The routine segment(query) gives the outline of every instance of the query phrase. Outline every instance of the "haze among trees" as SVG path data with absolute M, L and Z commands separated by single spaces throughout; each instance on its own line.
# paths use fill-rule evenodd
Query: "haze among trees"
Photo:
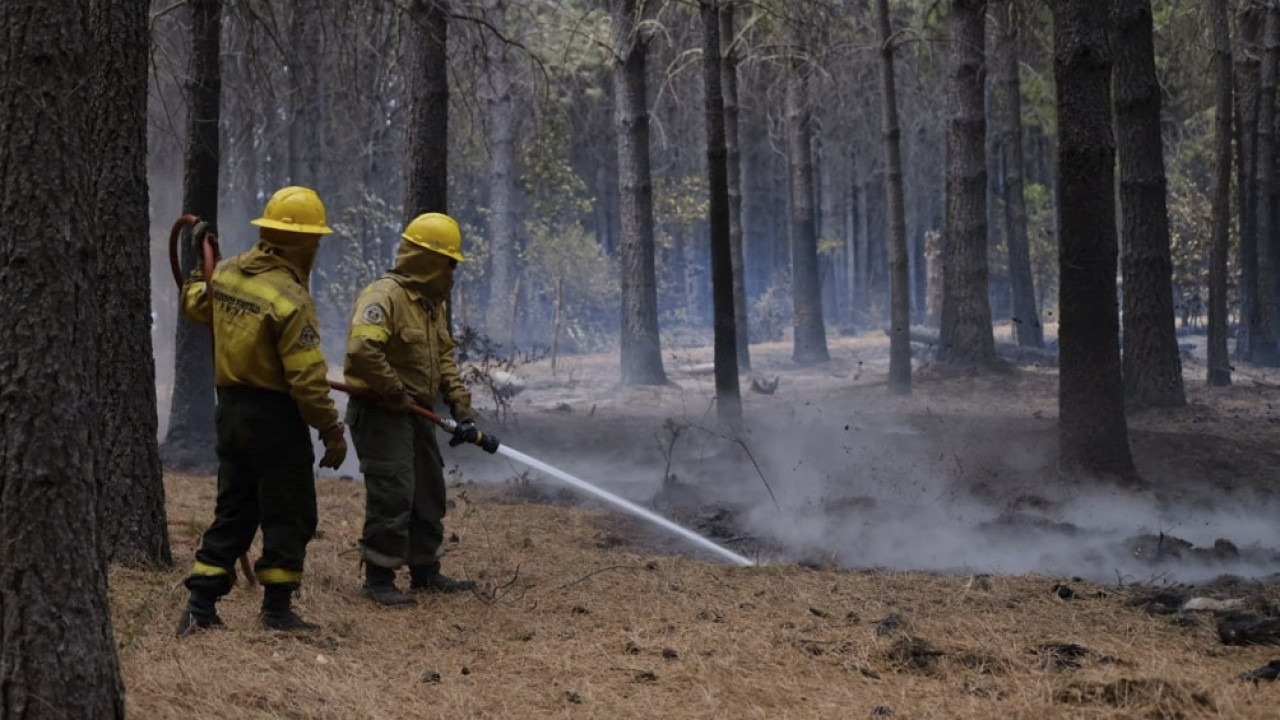
M 928 364 L 946 377 L 1013 373 L 1011 357 L 1031 350 L 1060 364 L 1060 438 L 1063 475 L 1139 484 L 1126 433 L 1126 411 L 1185 404 L 1183 337 L 1206 335 L 1205 383 L 1228 386 L 1238 362 L 1280 368 L 1280 224 L 1275 220 L 1280 4 L 1269 0 L 1054 0 L 610 0 L 436 0 L 323 2 L 319 0 L 0 1 L 0 315 L 7 330 L 0 344 L 0 656 L 0 717 L 121 717 L 123 709 L 105 592 L 107 562 L 168 566 L 162 472 L 210 468 L 214 396 L 208 333 L 176 320 L 176 294 L 167 269 L 167 227 L 180 213 L 195 213 L 218 229 L 224 256 L 244 250 L 256 239 L 248 224 L 275 188 L 303 184 L 320 192 L 336 234 L 323 244 L 312 280 L 327 358 L 341 357 L 351 299 L 390 264 L 406 217 L 445 210 L 462 222 L 467 261 L 459 268 L 451 319 L 503 352 L 614 353 L 620 384 L 663 386 L 681 348 L 714 345 L 720 423 L 746 425 L 738 386 L 751 370 L 750 343 L 789 342 L 797 366 L 828 363 L 830 336 L 889 333 L 893 393 L 921 392 L 911 373 Z M 157 368 L 153 345 L 173 346 L 175 357 Z

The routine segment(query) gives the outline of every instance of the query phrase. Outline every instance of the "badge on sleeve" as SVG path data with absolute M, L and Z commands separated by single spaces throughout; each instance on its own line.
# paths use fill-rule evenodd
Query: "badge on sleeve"
M 372 304 L 365 308 L 362 316 L 365 322 L 370 324 L 379 325 L 383 324 L 386 318 L 385 311 L 380 304 Z
M 299 337 L 299 344 L 305 348 L 312 348 L 319 345 L 319 338 L 318 333 L 313 326 L 307 324 L 301 331 Z

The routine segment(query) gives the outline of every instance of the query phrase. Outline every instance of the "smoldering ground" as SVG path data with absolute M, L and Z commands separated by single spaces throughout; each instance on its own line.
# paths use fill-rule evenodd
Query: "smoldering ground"
M 680 387 L 635 390 L 607 386 L 539 389 L 537 381 L 517 408 L 518 423 L 504 431 L 517 448 L 714 537 L 731 549 L 766 561 L 828 564 L 851 569 L 872 568 L 926 570 L 951 573 L 1054 574 L 1111 583 L 1198 582 L 1224 573 L 1263 578 L 1280 568 L 1280 542 L 1272 519 L 1278 506 L 1269 482 L 1276 479 L 1275 424 L 1233 408 L 1231 418 L 1214 417 L 1212 406 L 1194 404 L 1186 412 L 1134 416 L 1132 446 L 1147 486 L 1135 490 L 1104 482 L 1061 480 L 1056 469 L 1056 380 L 1049 373 L 1030 373 L 1011 380 L 925 382 L 909 400 L 889 397 L 882 384 L 851 379 L 838 365 L 784 382 L 777 396 L 747 395 L 749 427 L 735 434 L 717 430 L 703 383 L 683 376 Z M 459 477 L 534 484 L 523 491 L 530 498 L 577 501 L 552 481 L 496 458 L 477 459 L 462 454 Z M 695 549 L 629 519 L 617 518 L 619 526 L 666 550 L 701 556 Z M 867 363 L 846 360 L 851 369 Z

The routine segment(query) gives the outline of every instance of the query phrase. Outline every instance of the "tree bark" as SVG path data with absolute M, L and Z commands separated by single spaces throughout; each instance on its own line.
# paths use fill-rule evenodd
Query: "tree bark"
M 95 453 L 98 385 L 96 281 L 98 254 L 94 236 L 92 159 L 92 136 L 84 100 L 85 81 L 102 61 L 90 55 L 93 5 L 65 0 L 28 0 L 0 5 L 0 216 L 0 363 L 5 388 L 0 394 L 0 717 L 15 720 L 124 718 L 124 699 L 107 598 L 107 579 L 96 514 Z
M 187 85 L 188 134 L 184 159 L 183 204 L 186 212 L 196 215 L 216 229 L 217 224 L 220 157 L 219 132 L 221 89 L 220 55 L 222 0 L 192 0 L 190 4 L 192 41 Z M 174 384 L 167 435 L 161 451 L 165 466 L 175 470 L 211 472 L 216 465 L 213 418 L 215 397 L 212 339 L 209 329 L 180 319 L 176 326 Z M 200 261 L 189 244 L 181 244 L 180 261 L 184 276 Z
M 1044 347 L 1043 328 L 1037 304 L 1031 266 L 1023 172 L 1024 165 L 1021 92 L 1017 46 L 1017 6 L 1014 0 L 997 0 L 993 8 L 996 25 L 993 65 L 1000 109 L 999 116 L 1001 143 L 1004 152 L 1003 179 L 1004 222 L 1007 245 L 1014 324 L 1019 347 Z
M 716 391 L 717 416 L 720 423 L 728 428 L 741 428 L 743 419 L 739 384 L 738 345 L 736 339 L 733 266 L 730 229 L 730 211 L 726 137 L 726 114 L 722 91 L 721 24 L 719 0 L 699 0 L 703 27 L 703 51 L 706 148 L 709 197 L 709 220 L 714 322 L 714 371 Z
M 1231 385 L 1231 371 L 1228 350 L 1228 306 L 1227 302 L 1228 258 L 1230 244 L 1232 148 L 1233 71 L 1227 0 L 1212 0 L 1210 9 L 1214 44 L 1217 99 L 1215 135 L 1215 178 L 1212 213 L 1213 232 L 1209 266 L 1208 346 L 1207 351 L 1208 368 L 1206 381 L 1211 386 L 1222 387 Z
M 1233 58 L 1236 67 L 1235 114 L 1237 193 L 1241 277 L 1239 286 L 1240 314 L 1236 338 L 1236 357 L 1247 362 L 1253 361 L 1253 336 L 1259 321 L 1255 294 L 1257 286 L 1257 142 L 1261 63 L 1259 45 L 1262 28 L 1263 13 L 1256 2 L 1245 1 L 1238 15 L 1238 34 L 1240 41 Z
M 889 382 L 890 391 L 897 394 L 909 394 L 912 386 L 910 333 L 910 284 L 905 219 L 901 140 L 894 66 L 894 48 L 888 0 L 877 0 L 878 39 L 880 44 L 883 134 L 886 159 L 886 192 L 888 199 L 888 238 L 890 247 L 891 290 L 890 359 Z
M 516 170 L 516 143 L 517 121 L 513 90 L 513 64 L 510 46 L 503 38 L 494 38 L 490 33 L 486 38 L 486 72 L 479 80 L 478 93 L 486 109 L 484 118 L 489 156 L 487 187 L 489 192 L 488 240 L 490 244 L 489 301 L 485 326 L 492 338 L 505 337 L 514 330 L 514 317 L 509 311 L 512 287 L 516 273 L 517 238 L 516 202 L 518 178 Z M 496 33 L 506 34 L 507 0 L 490 0 L 485 6 L 485 17 Z
M 621 227 L 621 371 L 623 383 L 629 385 L 656 385 L 668 382 L 662 363 L 657 308 L 654 236 L 650 166 L 646 76 L 648 39 L 641 25 L 640 13 L 645 4 L 642 0 L 617 0 L 613 10 L 613 32 L 618 66 L 615 71 L 615 119 L 617 130 Z
M 1138 405 L 1154 407 L 1180 407 L 1186 404 L 1173 310 L 1172 266 L 1167 205 L 1167 185 L 1161 135 L 1161 92 L 1156 75 L 1151 0 L 1119 0 L 1114 4 L 1116 20 L 1115 106 L 1120 168 L 1120 199 L 1122 215 L 1123 336 L 1122 367 L 1126 399 Z
M 134 565 L 169 565 L 172 561 L 168 539 L 164 489 L 158 451 L 155 368 L 152 346 L 149 239 L 149 192 L 146 169 L 147 90 L 150 37 L 146 4 L 125 0 L 103 0 L 89 5 L 94 48 L 94 76 L 90 86 L 92 133 L 95 242 L 101 253 L 97 276 L 97 303 L 100 315 L 97 330 L 98 426 L 95 438 L 95 472 L 98 489 L 102 544 L 107 560 Z
M 406 139 L 404 220 L 406 224 L 419 215 L 428 212 L 448 213 L 448 134 L 449 92 L 447 54 L 448 20 L 450 12 L 450 0 L 412 0 L 408 8 L 408 21 L 406 25 L 407 59 L 409 86 L 407 135 Z
M 724 99 L 724 114 L 731 253 L 733 280 L 735 335 L 739 370 L 746 372 L 751 370 L 749 345 L 750 334 L 745 284 L 745 266 L 742 215 L 742 167 L 739 131 L 738 68 L 734 16 L 735 0 L 727 0 L 720 7 L 720 36 L 722 47 L 722 88 Z
M 1253 316 L 1256 323 L 1251 329 L 1252 362 L 1266 366 L 1280 366 L 1280 348 L 1277 344 L 1277 306 L 1271 289 L 1272 277 L 1277 271 L 1277 260 L 1274 256 L 1275 240 L 1277 235 L 1275 207 L 1275 149 L 1276 85 L 1280 62 L 1280 3 L 1270 0 L 1267 5 L 1264 35 L 1264 52 L 1261 70 L 1261 90 L 1259 96 L 1258 131 L 1256 168 L 1257 176 L 1256 266 L 1257 270 L 1254 292 L 1255 309 Z
M 1116 306 L 1117 248 L 1114 181 L 1115 151 L 1112 129 L 1110 88 L 1112 60 L 1108 26 L 1111 18 L 1108 0 L 1058 0 L 1052 7 L 1054 30 L 1054 68 L 1059 126 L 1058 169 L 1060 308 L 1060 379 L 1059 400 L 1060 466 L 1063 472 L 1137 480 L 1137 474 L 1130 451 L 1124 407 Z
M 948 104 L 946 181 L 947 225 L 943 256 L 943 301 L 941 311 L 941 337 L 937 355 L 938 362 L 971 370 L 994 369 L 1004 366 L 995 353 L 988 286 L 986 198 L 987 178 L 985 138 L 986 129 L 984 95 L 985 63 L 984 57 L 986 0 L 953 0 L 949 24 Z
M 793 360 L 803 365 L 829 361 L 821 299 L 817 252 L 816 223 L 814 204 L 811 115 L 808 99 L 808 61 L 804 56 L 806 49 L 799 29 L 793 29 L 793 41 L 786 82 L 786 126 L 788 155 L 791 180 L 791 253 L 793 320 Z

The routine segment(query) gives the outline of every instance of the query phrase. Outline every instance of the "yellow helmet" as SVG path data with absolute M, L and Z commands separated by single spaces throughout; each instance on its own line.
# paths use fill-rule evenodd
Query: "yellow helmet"
M 456 221 L 447 215 L 439 213 L 427 213 L 418 216 L 410 222 L 401 237 L 415 244 L 461 262 L 465 259 L 461 251 L 461 237 L 459 227 Z
M 334 232 L 327 226 L 325 208 L 315 191 L 309 188 L 297 186 L 289 186 L 276 191 L 266 204 L 262 217 L 251 221 L 253 225 L 301 234 L 323 235 Z

